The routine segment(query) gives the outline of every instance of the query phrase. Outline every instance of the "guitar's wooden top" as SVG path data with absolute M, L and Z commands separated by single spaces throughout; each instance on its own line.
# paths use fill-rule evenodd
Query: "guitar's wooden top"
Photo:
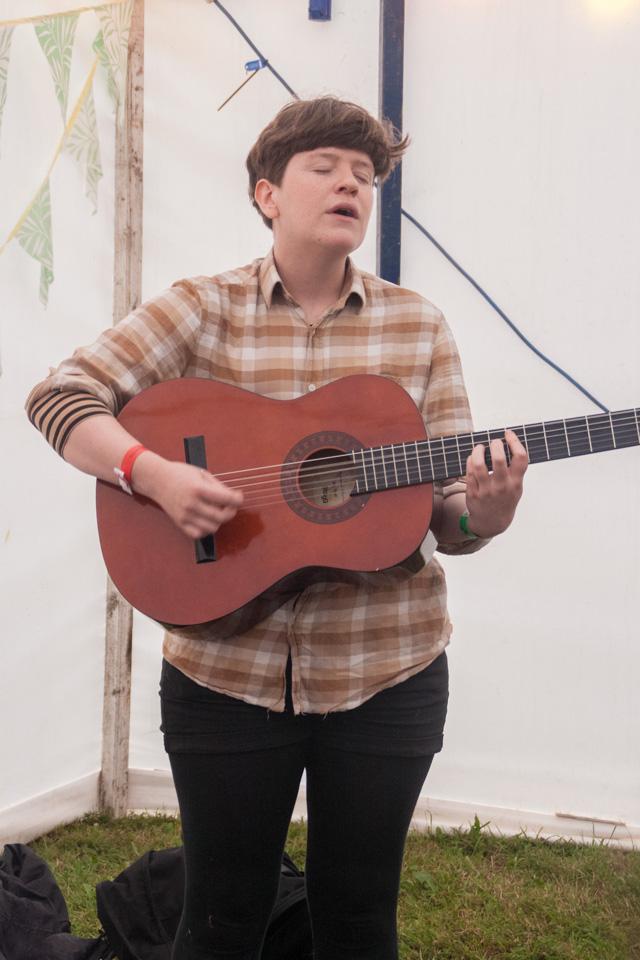
M 386 491 L 385 497 L 351 495 L 362 472 L 351 457 L 340 457 L 340 452 L 402 442 L 405 438 L 426 438 L 421 415 L 406 392 L 389 378 L 363 375 L 345 378 L 293 401 L 273 400 L 207 379 L 180 379 L 157 384 L 135 397 L 121 412 L 119 420 L 146 447 L 172 460 L 185 460 L 184 439 L 203 436 L 208 470 L 227 483 L 243 486 L 245 505 L 215 536 L 216 561 L 197 564 L 193 545 L 154 502 L 99 481 L 97 489 L 98 526 L 104 558 L 114 583 L 134 607 L 164 623 L 186 625 L 215 620 L 239 608 L 277 583 L 287 580 L 307 567 L 369 571 L 393 566 L 413 553 L 429 530 L 432 496 L 429 484 Z
M 373 375 L 345 377 L 293 401 L 274 400 L 211 380 L 181 379 L 157 384 L 135 397 L 123 410 L 118 419 L 145 446 L 171 460 L 185 460 L 185 447 L 204 450 L 208 470 L 227 484 L 242 488 L 245 498 L 242 509 L 215 534 L 215 560 L 197 562 L 195 548 L 155 503 L 99 480 L 97 490 L 98 527 L 105 561 L 115 584 L 134 607 L 163 623 L 184 625 L 219 619 L 278 585 L 287 590 L 302 588 L 305 570 L 322 577 L 335 577 L 338 571 L 373 571 L 393 566 L 413 553 L 426 535 L 431 517 L 432 482 L 463 476 L 468 455 L 477 443 L 485 444 L 486 463 L 491 467 L 489 440 L 504 437 L 504 428 L 427 440 L 421 415 L 407 393 L 391 379 Z M 527 450 L 531 464 L 606 451 L 640 444 L 640 410 L 634 409 L 512 427 Z M 210 545 L 204 544 L 199 556 L 211 556 Z

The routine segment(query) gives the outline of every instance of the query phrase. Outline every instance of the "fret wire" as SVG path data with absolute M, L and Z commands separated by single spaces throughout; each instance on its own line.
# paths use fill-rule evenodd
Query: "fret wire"
M 529 425 L 532 429 L 529 435 L 529 440 L 532 452 L 532 462 L 538 462 L 545 460 L 549 461 L 549 457 L 545 433 L 542 424 L 538 423 Z
M 462 461 L 460 451 L 459 440 L 456 434 L 456 443 L 457 453 L 459 464 L 460 473 L 459 476 L 464 476 L 464 471 L 462 465 Z
M 420 474 L 420 465 L 417 445 L 417 441 L 412 441 L 410 445 L 412 447 L 411 456 L 413 468 L 412 481 L 414 484 L 419 482 Z
M 471 433 L 460 435 L 459 439 L 461 442 L 458 447 L 462 449 L 462 455 L 464 458 L 464 464 L 463 473 L 461 476 L 466 474 L 466 465 L 468 457 L 470 456 L 473 450 L 473 437 Z
M 547 423 L 546 435 L 548 442 L 548 446 L 550 457 L 561 458 L 569 455 L 568 448 L 568 440 L 564 426 L 564 421 L 559 420 L 557 421 L 551 421 Z
M 392 444 L 390 448 L 391 449 L 393 464 L 395 480 L 395 486 L 398 487 L 399 483 L 396 463 L 395 454 L 395 445 Z
M 369 492 L 369 481 L 368 481 L 366 464 L 365 451 L 363 448 L 360 452 L 360 457 L 362 465 L 363 480 L 364 488 L 364 492 Z
M 585 443 L 585 439 L 588 441 L 586 418 L 583 417 L 579 418 L 573 418 L 568 425 L 570 434 L 575 447 L 578 448 L 573 452 L 579 455 L 587 451 L 581 448 Z
M 458 437 L 462 451 L 466 463 L 466 458 L 470 455 L 473 449 L 473 435 L 470 433 L 460 434 Z
M 371 457 L 373 476 L 374 483 L 376 491 L 378 489 L 377 476 L 376 474 L 375 463 L 374 457 L 373 448 L 369 448 L 369 452 Z
M 589 418 L 590 435 L 593 442 L 593 452 L 600 452 L 607 450 L 615 449 L 617 445 L 617 438 L 615 432 L 615 426 L 611 415 L 608 413 L 594 415 Z
M 402 485 L 406 485 L 409 483 L 409 479 L 408 462 L 407 462 L 405 445 L 403 442 L 402 446 L 403 452 L 403 457 L 400 462 L 401 469 L 404 469 L 404 479 L 401 480 Z
M 445 438 L 441 436 L 440 440 L 442 448 L 443 462 L 443 466 L 446 479 L 449 477 L 448 466 L 446 456 L 446 451 L 444 443 Z
M 383 446 L 381 444 L 380 449 L 381 454 L 384 477 L 385 486 L 388 490 L 389 486 L 387 475 L 385 459 Z
M 421 467 L 417 441 L 415 441 L 414 444 L 416 459 L 418 470 L 418 475 L 421 484 L 423 481 Z
M 413 468 L 412 455 L 411 448 L 414 442 L 407 442 L 405 445 L 405 453 L 407 458 L 408 472 L 407 477 L 407 481 L 408 485 L 413 485 Z
M 491 470 L 490 444 L 493 439 L 502 440 L 507 461 L 511 463 L 512 457 L 504 438 L 504 429 L 495 429 L 390 445 L 350 452 L 355 467 L 359 457 L 361 474 L 356 483 L 357 489 L 365 488 L 368 493 L 373 479 L 373 486 L 377 491 L 383 487 L 388 489 L 394 481 L 396 487 L 439 479 L 440 468 L 444 479 L 452 476 L 453 456 L 457 461 L 460 476 L 464 476 L 466 458 L 477 444 L 485 445 L 485 460 Z M 640 408 L 625 410 L 511 427 L 525 447 L 531 462 L 536 462 L 544 456 L 548 460 L 599 452 L 640 443 Z M 387 461 L 388 454 L 392 457 L 393 477 L 391 484 Z M 415 457 L 415 466 L 409 462 L 409 457 Z M 431 471 L 424 480 L 427 467 Z M 402 475 L 403 461 L 406 477 Z M 409 454 L 407 446 L 414 448 Z
M 407 484 L 411 483 L 410 482 L 410 473 L 408 461 L 407 456 L 406 445 L 404 441 L 402 444 L 407 475 Z
M 368 492 L 368 483 L 366 473 L 366 464 L 365 460 L 364 449 L 360 450 L 360 454 L 362 462 L 363 481 L 365 488 L 365 492 Z
M 383 449 L 381 445 L 380 447 L 376 448 L 374 452 L 374 456 L 376 464 L 376 473 L 378 480 L 378 489 L 387 489 Z M 379 470 L 381 466 L 382 470 Z
M 539 435 L 531 440 L 527 437 L 530 442 L 536 441 L 541 444 L 545 444 L 545 432 L 547 443 L 561 440 L 570 447 L 570 442 L 567 427 L 567 421 L 562 420 L 527 425 L 539 428 Z M 608 422 L 609 414 L 595 414 L 589 416 L 589 431 L 592 439 L 595 453 L 595 441 L 603 436 L 611 436 L 611 429 Z M 491 431 L 478 431 L 471 434 L 461 434 L 456 436 L 462 451 L 466 442 L 473 441 L 473 445 L 481 442 L 484 446 L 493 439 L 503 440 L 503 430 L 498 429 Z M 631 411 L 626 423 L 620 422 L 615 428 L 617 433 L 625 426 L 634 433 L 640 433 L 640 418 L 637 427 L 635 412 Z M 431 455 L 435 443 L 442 445 L 442 440 L 455 442 L 456 434 L 446 437 L 431 441 L 416 441 L 419 446 L 427 445 L 427 452 Z M 581 429 L 584 433 L 584 438 L 588 446 L 585 418 L 574 418 L 569 425 Z M 506 428 L 515 432 L 524 444 L 525 424 Z M 606 424 L 597 422 L 606 418 Z
M 615 442 L 614 445 L 615 448 L 632 446 L 637 444 L 640 438 L 637 422 L 631 424 L 627 421 L 623 414 L 612 414 L 612 421 L 615 416 L 614 437 Z
M 445 459 L 447 474 L 448 478 L 460 475 L 456 463 L 456 459 L 458 459 L 454 444 L 456 444 L 456 435 L 448 437 L 443 437 L 442 440 L 445 453 Z
M 585 418 L 588 442 L 589 442 L 590 452 L 593 453 L 593 449 L 589 422 L 589 418 Z
M 623 427 L 616 430 L 616 445 L 611 444 L 610 448 L 602 448 L 605 449 L 615 449 L 638 445 L 638 441 L 636 438 L 636 431 L 627 427 Z
M 432 445 L 430 441 L 427 441 L 427 447 L 430 463 L 431 473 L 431 477 L 435 479 L 435 472 L 433 460 L 432 449 Z
M 384 488 L 389 489 L 391 485 L 387 459 L 390 454 L 393 468 L 393 481 L 396 487 L 439 479 L 439 469 L 442 468 L 442 478 L 450 478 L 452 473 L 452 457 L 456 457 L 460 477 L 465 473 L 463 461 L 478 443 L 485 446 L 485 460 L 491 470 L 490 446 L 492 439 L 501 439 L 508 463 L 513 459 L 503 438 L 505 430 L 497 429 L 401 443 L 362 450 L 350 451 L 352 461 L 360 474 L 356 481 L 356 490 L 370 492 L 372 479 L 375 490 L 381 489 L 384 475 Z M 624 410 L 511 427 L 524 445 L 531 462 L 536 462 L 541 457 L 543 444 L 547 460 L 576 456 L 640 444 L 640 407 Z M 409 456 L 414 456 L 417 475 L 409 461 Z M 430 471 L 426 481 L 424 472 L 428 467 Z M 408 444 L 414 448 L 410 455 L 407 450 Z M 403 461 L 406 478 L 402 475 Z
M 547 456 L 547 460 L 550 460 L 549 449 L 547 439 L 546 427 L 544 421 L 542 424 L 542 429 L 543 435 L 546 451 Z
M 437 438 L 430 444 L 430 456 L 435 459 L 434 476 L 438 476 L 439 479 L 446 477 L 446 460 L 444 460 L 444 452 L 442 446 L 442 438 Z
M 365 469 L 365 476 L 367 480 L 367 493 L 370 493 L 373 488 L 371 482 L 371 468 L 369 465 L 369 459 L 368 455 L 369 451 L 366 449 L 362 451 L 362 456 L 364 461 Z M 373 479 L 375 483 L 375 476 Z
M 367 487 L 367 492 L 371 492 L 371 485 L 369 473 L 369 468 L 366 454 L 367 454 L 366 448 L 363 452 L 363 461 L 365 465 L 365 472 Z

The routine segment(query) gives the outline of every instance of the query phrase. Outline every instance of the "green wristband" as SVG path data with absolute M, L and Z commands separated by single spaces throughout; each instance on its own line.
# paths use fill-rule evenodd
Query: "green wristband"
M 469 529 L 468 524 L 469 516 L 469 512 L 465 510 L 462 514 L 459 519 L 459 525 L 460 529 L 465 535 L 469 539 L 473 540 L 478 539 L 478 536 Z

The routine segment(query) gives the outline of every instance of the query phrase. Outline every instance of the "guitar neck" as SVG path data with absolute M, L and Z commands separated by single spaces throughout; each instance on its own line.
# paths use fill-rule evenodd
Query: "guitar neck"
M 489 443 L 495 439 L 502 440 L 508 462 L 511 454 L 504 440 L 505 429 L 513 430 L 525 447 L 531 464 L 603 452 L 640 444 L 640 407 L 620 411 L 467 433 L 429 440 L 411 441 L 351 451 L 351 456 L 359 475 L 352 495 L 358 495 L 389 489 L 462 477 L 466 471 L 466 461 L 476 444 L 485 444 L 485 461 L 488 468 L 493 469 Z

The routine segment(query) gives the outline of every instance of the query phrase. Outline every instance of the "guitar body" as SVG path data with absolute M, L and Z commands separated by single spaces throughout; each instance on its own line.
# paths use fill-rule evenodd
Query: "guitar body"
M 184 378 L 156 384 L 133 398 L 120 413 L 119 422 L 145 446 L 168 459 L 185 461 L 185 439 L 197 437 L 204 446 L 207 470 L 229 484 L 243 489 L 246 501 L 233 520 L 215 532 L 215 559 L 197 562 L 194 542 L 184 535 L 153 501 L 102 481 L 97 483 L 97 510 L 100 544 L 109 573 L 120 592 L 136 609 L 165 624 L 190 625 L 220 619 L 277 586 L 285 592 L 305 583 L 305 574 L 335 578 L 338 571 L 372 571 L 390 567 L 412 555 L 428 532 L 432 506 L 432 484 L 385 490 L 383 495 L 367 494 L 350 496 L 356 482 L 353 460 L 341 453 L 427 436 L 421 416 L 410 396 L 394 381 L 377 375 L 349 376 L 294 400 L 279 401 L 207 379 Z

